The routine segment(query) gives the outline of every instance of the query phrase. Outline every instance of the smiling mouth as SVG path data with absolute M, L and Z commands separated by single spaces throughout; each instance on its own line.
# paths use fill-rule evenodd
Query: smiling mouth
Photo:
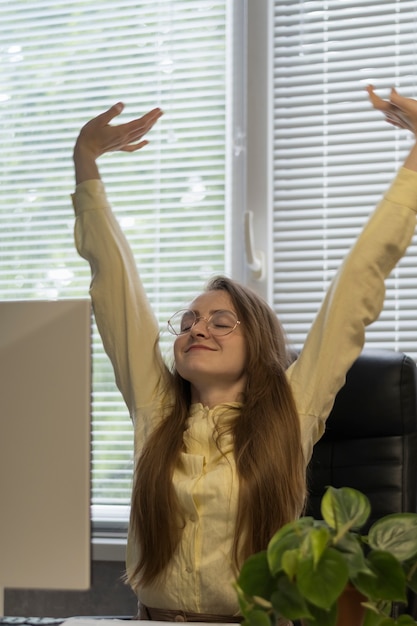
M 185 351 L 188 352 L 194 350 L 201 350 L 214 351 L 213 349 L 203 345 L 192 345 Z

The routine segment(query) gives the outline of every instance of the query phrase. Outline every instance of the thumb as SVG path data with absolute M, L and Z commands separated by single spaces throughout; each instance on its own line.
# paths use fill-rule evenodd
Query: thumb
M 109 123 L 113 119 L 117 116 L 120 115 L 124 108 L 124 102 L 118 102 L 110 107 L 108 110 L 99 115 L 98 115 L 96 119 L 101 121 L 104 125 Z
M 394 87 L 392 87 L 390 91 L 390 93 L 389 100 L 394 103 L 400 99 L 403 99 L 398 93 Z

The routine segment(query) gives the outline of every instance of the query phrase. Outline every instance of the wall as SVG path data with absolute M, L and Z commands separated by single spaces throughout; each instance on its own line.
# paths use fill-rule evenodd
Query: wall
M 81 616 L 125 616 L 134 617 L 137 612 L 137 601 L 133 592 L 122 580 L 125 566 L 124 562 L 104 561 L 92 561 L 92 582 L 91 589 L 87 591 L 57 591 L 5 589 L 4 614 L 8 616 L 62 617 Z

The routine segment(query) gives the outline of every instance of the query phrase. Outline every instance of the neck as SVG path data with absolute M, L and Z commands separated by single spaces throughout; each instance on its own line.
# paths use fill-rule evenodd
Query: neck
M 212 408 L 220 404 L 235 402 L 242 402 L 242 396 L 243 388 L 241 384 L 237 384 L 237 385 L 223 389 L 218 387 L 218 385 L 212 388 L 203 387 L 203 389 L 199 388 L 194 385 L 191 386 L 191 400 L 192 404 L 201 403 L 204 407 Z

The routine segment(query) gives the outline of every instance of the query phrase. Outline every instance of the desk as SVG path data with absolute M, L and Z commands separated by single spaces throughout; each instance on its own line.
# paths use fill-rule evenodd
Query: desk
M 88 617 L 78 616 L 66 618 L 62 617 L 0 617 L 0 626 L 61 626 L 97 626 L 108 626 L 107 620 L 111 620 L 111 626 L 126 626 L 126 622 L 131 620 L 136 621 L 134 617 L 111 615 L 95 616 Z M 155 620 L 140 620 L 141 626 L 166 626 L 171 622 L 159 622 Z M 190 624 L 199 624 L 199 626 L 213 626 L 213 622 L 187 622 Z M 228 622 L 222 623 L 218 622 L 215 626 L 233 626 Z

